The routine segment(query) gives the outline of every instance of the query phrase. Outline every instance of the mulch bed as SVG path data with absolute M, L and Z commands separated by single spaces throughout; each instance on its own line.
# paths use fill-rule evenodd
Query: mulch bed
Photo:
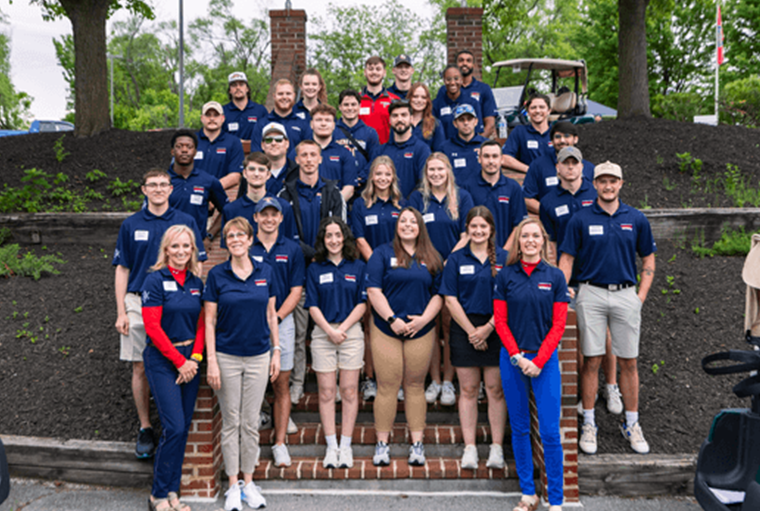
M 0 281 L 0 387 L 3 391 L 0 433 L 82 439 L 133 441 L 137 422 L 131 396 L 129 364 L 119 362 L 113 291 L 112 244 L 97 246 L 54 245 L 29 247 L 38 254 L 60 252 L 67 263 L 60 266 L 61 275 L 45 275 L 40 281 L 18 277 Z M 639 367 L 641 382 L 641 422 L 654 453 L 694 453 L 708 433 L 711 417 L 722 408 L 748 405 L 731 394 L 730 388 L 740 377 L 710 377 L 701 372 L 700 361 L 703 356 L 723 349 L 745 349 L 742 337 L 745 286 L 741 280 L 742 258 L 701 259 L 670 241 L 660 239 L 655 281 L 644 309 Z M 702 175 L 713 180 L 723 175 L 727 163 L 736 164 L 756 184 L 760 176 L 759 139 L 757 131 L 731 127 L 712 127 L 655 120 L 641 122 L 617 121 L 581 127 L 581 147 L 586 158 L 597 163 L 607 159 L 622 164 L 627 180 L 622 199 L 631 205 L 657 208 L 682 207 L 685 201 L 694 206 L 732 206 L 721 194 L 691 193 L 692 174 L 680 172 L 675 154 L 687 152 L 703 160 Z M 0 138 L 0 172 L 8 186 L 20 187 L 24 169 L 37 167 L 53 175 L 61 171 L 71 178 L 66 186 L 82 191 L 86 185 L 107 196 L 106 182 L 91 183 L 83 176 L 94 168 L 105 172 L 107 179 L 136 180 L 152 166 L 168 166 L 170 132 L 136 133 L 114 130 L 91 139 L 79 140 L 67 135 L 63 144 L 70 154 L 59 164 L 53 146 L 59 133 Z M 601 401 L 597 406 L 600 452 L 629 452 L 617 429 L 618 417 L 607 414 Z M 110 210 L 118 210 L 121 200 L 111 200 Z M 100 211 L 102 203 L 92 202 L 89 208 Z M 664 188 L 665 176 L 671 190 Z

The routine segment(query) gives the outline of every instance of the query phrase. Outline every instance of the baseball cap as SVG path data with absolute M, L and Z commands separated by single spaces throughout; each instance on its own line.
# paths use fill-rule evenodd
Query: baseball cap
M 202 114 L 205 115 L 208 111 L 212 109 L 216 111 L 220 114 L 224 114 L 223 108 L 219 102 L 214 101 L 210 101 L 210 102 L 205 103 L 202 108 Z
M 606 175 L 613 176 L 622 179 L 623 177 L 622 170 L 620 166 L 609 161 L 603 163 L 596 166 L 594 172 L 594 179 Z
M 288 138 L 286 128 L 280 123 L 274 122 L 270 122 L 263 128 L 262 132 L 262 136 L 266 136 L 268 134 L 272 132 L 276 132 L 282 135 L 286 138 Z
M 557 161 L 561 163 L 570 158 L 575 158 L 578 162 L 582 162 L 583 159 L 581 151 L 575 146 L 566 146 L 560 150 L 557 156 Z
M 411 59 L 408 55 L 404 54 L 401 54 L 395 58 L 394 63 L 394 67 L 395 67 L 403 63 L 409 64 L 411 66 L 413 65 Z
M 477 115 L 473 107 L 469 104 L 461 104 L 456 107 L 454 111 L 454 119 L 457 119 L 462 116 L 467 114 L 471 115 L 477 119 Z
M 237 71 L 232 73 L 231 73 L 228 78 L 228 83 L 232 83 L 236 81 L 242 81 L 247 83 L 248 82 L 246 74 L 243 72 Z
M 282 207 L 280 203 L 276 198 L 272 197 L 265 197 L 257 203 L 255 209 L 255 213 L 259 213 L 268 207 L 274 207 L 277 211 L 282 212 Z

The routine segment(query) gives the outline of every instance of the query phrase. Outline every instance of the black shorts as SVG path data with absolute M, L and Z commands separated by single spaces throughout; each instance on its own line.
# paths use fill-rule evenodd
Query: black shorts
M 487 367 L 500 365 L 500 353 L 502 345 L 495 329 L 487 339 L 488 349 L 484 351 L 479 351 L 474 348 L 470 342 L 467 334 L 457 322 L 452 318 L 450 326 L 450 340 L 451 362 L 454 367 Z M 491 317 L 490 315 L 483 315 L 471 314 L 467 317 L 475 327 L 481 326 L 488 322 Z

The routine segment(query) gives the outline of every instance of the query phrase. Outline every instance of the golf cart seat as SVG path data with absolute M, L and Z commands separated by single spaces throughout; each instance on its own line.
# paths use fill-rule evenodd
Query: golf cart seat
M 577 104 L 577 95 L 568 88 L 566 87 L 561 87 L 558 92 L 557 95 L 552 98 L 552 112 L 549 118 L 551 122 L 558 120 L 564 115 L 570 114 L 575 108 Z

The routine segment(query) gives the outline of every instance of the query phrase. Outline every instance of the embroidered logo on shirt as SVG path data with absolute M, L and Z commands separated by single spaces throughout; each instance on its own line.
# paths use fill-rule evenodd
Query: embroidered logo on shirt
M 335 156 L 330 156 L 330 158 L 329 158 L 331 162 L 338 162 L 340 161 L 340 157 L 337 155 L 333 155 Z
M 216 149 L 216 154 L 226 154 L 226 148 L 222 147 Z
M 405 158 L 410 159 L 414 156 L 412 152 L 408 152 L 404 154 L 404 156 Z
M 498 202 L 501 203 L 505 204 L 509 204 L 510 200 L 511 199 L 507 196 L 498 196 Z
M 255 281 L 255 285 L 258 286 L 266 286 L 267 284 L 267 280 L 265 279 L 256 279 Z
M 633 225 L 631 224 L 621 224 L 621 229 L 623 230 L 632 231 L 633 229 Z
M 353 275 L 346 274 L 344 277 L 347 282 L 350 282 L 355 283 L 356 281 L 356 277 L 357 276 Z
M 592 205 L 593 204 L 593 200 L 582 200 L 581 203 L 582 207 L 587 207 Z
M 501 271 L 503 268 L 503 266 L 501 265 L 495 265 L 495 268 L 497 272 Z
M 399 212 L 391 212 L 391 216 L 394 218 L 398 218 L 399 214 Z
M 305 116 L 305 112 L 298 112 L 300 113 L 296 113 L 296 116 L 303 120 L 305 120 L 306 114 Z
M 471 92 L 470 95 L 472 98 L 478 101 L 480 101 L 480 93 L 478 92 Z
M 204 187 L 200 186 L 194 186 L 193 189 L 193 193 L 197 193 L 202 194 L 204 193 Z
M 249 116 L 248 118 L 248 122 L 257 122 L 257 117 L 255 116 Z
M 150 297 L 150 292 L 146 290 L 142 292 L 142 299 L 143 303 L 148 302 Z
M 538 289 L 540 290 L 547 291 L 551 291 L 552 287 L 552 284 L 548 282 L 539 282 L 538 285 Z
M 289 257 L 288 259 L 288 255 L 276 255 L 275 257 L 275 261 L 279 263 L 288 263 Z
M 201 290 L 199 289 L 190 289 L 190 292 L 192 296 L 201 296 Z

